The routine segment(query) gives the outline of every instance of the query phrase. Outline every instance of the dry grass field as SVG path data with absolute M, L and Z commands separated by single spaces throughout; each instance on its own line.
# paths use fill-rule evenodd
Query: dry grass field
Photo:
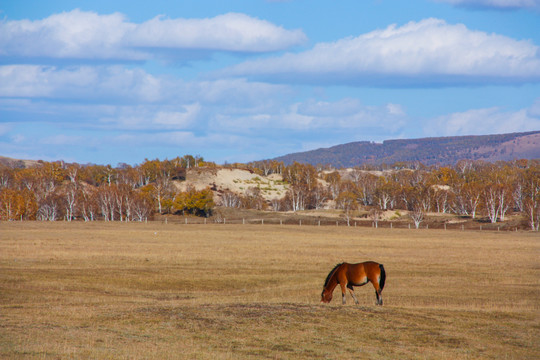
M 350 359 L 540 359 L 540 236 L 529 232 L 493 232 L 264 225 L 210 225 L 90 223 L 4 223 L 0 224 L 0 357 L 10 359 Z M 347 305 L 342 306 L 338 287 L 331 304 L 320 304 L 320 295 L 325 276 L 338 261 L 358 262 L 372 259 L 384 263 L 388 276 L 383 295 L 385 306 L 376 307 L 373 287 L 369 284 L 356 290 L 359 306 L 347 294 Z

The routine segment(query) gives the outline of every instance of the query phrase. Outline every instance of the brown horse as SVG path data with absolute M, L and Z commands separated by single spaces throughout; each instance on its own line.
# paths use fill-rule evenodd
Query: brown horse
M 374 285 L 378 306 L 383 304 L 381 293 L 384 287 L 386 276 L 384 265 L 371 261 L 356 264 L 342 263 L 336 265 L 328 275 L 325 282 L 321 296 L 321 302 L 328 303 L 332 300 L 333 292 L 338 283 L 341 287 L 342 297 L 342 303 L 346 304 L 346 288 L 348 288 L 357 305 L 359 302 L 354 293 L 353 286 L 362 286 L 370 282 Z

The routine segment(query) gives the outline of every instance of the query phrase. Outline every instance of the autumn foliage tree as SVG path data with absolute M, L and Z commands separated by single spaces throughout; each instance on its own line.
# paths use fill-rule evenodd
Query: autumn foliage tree
M 213 193 L 211 189 L 209 188 L 197 191 L 194 187 L 190 186 L 185 192 L 178 192 L 174 200 L 173 207 L 178 211 L 184 212 L 201 216 L 207 217 L 211 215 L 214 206 Z
M 358 208 L 357 195 L 352 187 L 346 190 L 347 191 L 340 192 L 336 200 L 337 207 L 343 210 L 347 221 L 347 225 L 350 225 L 350 221 L 353 211 Z
M 30 219 L 35 218 L 36 208 L 35 202 L 28 190 L 20 190 L 8 188 L 3 188 L 0 192 L 0 218 L 7 220 L 17 220 L 25 218 Z

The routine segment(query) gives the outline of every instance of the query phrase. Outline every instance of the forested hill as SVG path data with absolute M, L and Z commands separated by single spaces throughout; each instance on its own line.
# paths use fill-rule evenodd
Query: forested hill
M 367 164 L 393 164 L 397 162 L 420 162 L 425 165 L 452 165 L 462 159 L 481 160 L 492 162 L 501 160 L 508 161 L 516 159 L 540 159 L 540 130 L 531 132 L 477 136 L 468 136 L 446 137 L 399 140 L 387 140 L 382 143 L 378 143 L 362 141 L 309 151 L 290 154 L 272 159 L 282 161 L 287 165 L 297 162 L 302 163 L 331 165 L 337 168 L 352 167 Z

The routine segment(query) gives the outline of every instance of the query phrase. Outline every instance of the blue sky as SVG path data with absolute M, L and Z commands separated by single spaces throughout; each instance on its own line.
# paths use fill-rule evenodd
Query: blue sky
M 0 0 L 0 156 L 97 164 L 140 163 L 147 159 L 169 159 L 191 153 L 217 163 L 246 162 L 355 141 L 381 141 L 386 139 L 489 134 L 540 130 L 540 0 L 246 0 L 122 1 Z

